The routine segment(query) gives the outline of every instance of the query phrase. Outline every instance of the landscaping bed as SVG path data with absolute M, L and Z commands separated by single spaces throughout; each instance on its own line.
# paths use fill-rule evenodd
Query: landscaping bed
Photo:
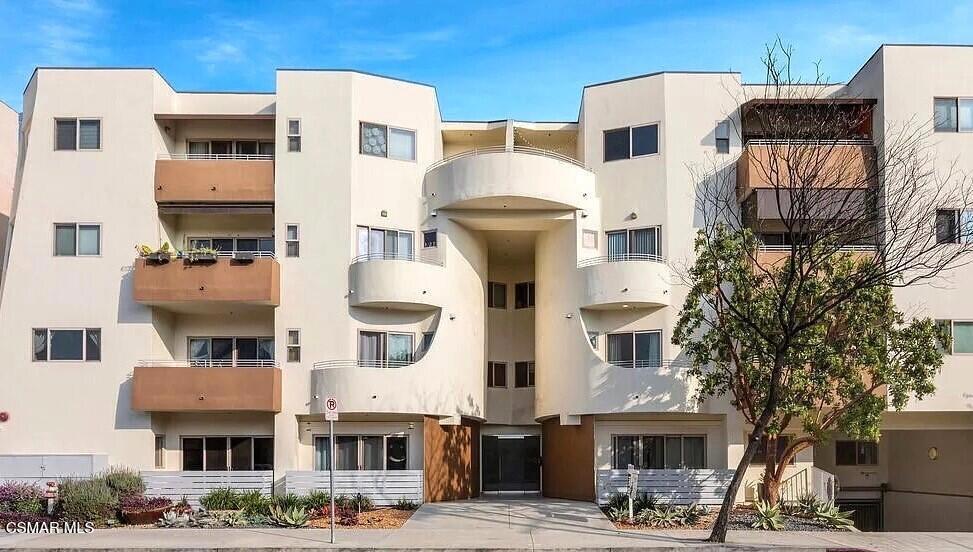
M 833 527 L 822 521 L 798 516 L 781 515 L 784 526 L 781 530 L 788 531 L 842 531 L 846 529 Z M 731 514 L 728 526 L 728 530 L 754 530 L 753 525 L 757 518 L 753 509 L 745 506 L 736 506 Z M 699 517 L 694 523 L 682 525 L 674 528 L 693 530 L 711 530 L 719 512 L 719 507 L 710 508 L 708 513 Z M 652 525 L 646 522 L 638 523 L 630 523 L 625 520 L 611 522 L 617 529 L 628 530 L 655 530 L 660 531 L 664 529 Z
M 412 515 L 415 510 L 400 510 L 392 508 L 383 508 L 367 512 L 363 512 L 358 515 L 358 521 L 354 528 L 357 529 L 393 529 L 400 528 Z M 330 516 L 322 516 L 311 520 L 307 526 L 311 528 L 321 528 L 326 529 L 330 528 Z M 341 527 L 338 523 L 336 519 L 336 527 Z

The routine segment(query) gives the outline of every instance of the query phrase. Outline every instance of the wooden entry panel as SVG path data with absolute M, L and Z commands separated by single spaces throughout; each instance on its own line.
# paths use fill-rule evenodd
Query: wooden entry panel
M 595 502 L 594 416 L 590 415 L 581 416 L 581 424 L 576 426 L 561 425 L 557 417 L 542 422 L 542 433 L 544 452 L 542 456 L 542 465 L 543 495 L 547 497 Z
M 466 499 L 479 496 L 479 487 L 478 483 L 479 463 L 480 424 L 464 419 L 459 426 L 443 426 L 437 418 L 426 416 L 423 423 L 424 459 L 424 494 L 426 502 Z

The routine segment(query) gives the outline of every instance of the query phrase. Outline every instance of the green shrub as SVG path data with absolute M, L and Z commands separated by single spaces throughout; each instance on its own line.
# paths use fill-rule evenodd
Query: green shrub
M 32 484 L 9 481 L 0 484 L 0 513 L 9 513 L 34 515 L 43 513 L 44 507 L 42 502 L 44 495 L 42 491 L 36 485 Z
M 374 504 L 371 498 L 358 492 L 351 501 L 351 507 L 360 512 L 368 512 L 375 509 Z
M 303 497 L 300 496 L 293 493 L 287 493 L 287 494 L 272 496 L 270 503 L 271 507 L 276 507 L 282 510 L 288 510 L 304 506 Z
M 623 509 L 628 510 L 628 494 L 624 493 L 617 493 L 612 493 L 609 497 L 608 503 L 607 505 L 609 509 Z
M 60 508 L 61 517 L 70 521 L 86 521 L 101 522 L 115 516 L 118 506 L 118 499 L 103 477 L 96 477 L 88 480 L 66 480 L 59 486 Z
M 771 530 L 776 531 L 784 528 L 784 521 L 781 515 L 779 506 L 772 506 L 767 502 L 761 500 L 755 504 L 755 510 L 756 520 L 750 525 L 755 529 Z
M 396 503 L 394 508 L 398 510 L 414 510 L 418 509 L 419 505 L 418 503 L 412 500 L 405 498 L 400 498 Z
M 237 501 L 237 508 L 243 511 L 246 515 L 250 516 L 259 514 L 266 515 L 269 513 L 270 499 L 257 490 L 252 490 L 239 493 Z
M 104 480 L 117 499 L 144 494 L 145 488 L 144 482 L 140 474 L 133 469 L 119 466 L 112 466 L 98 476 Z
M 606 514 L 609 519 L 616 522 L 627 522 L 629 519 L 629 510 L 626 505 L 624 508 L 620 507 L 613 507 L 609 506 L 607 510 Z
M 345 495 L 340 495 L 335 498 L 335 505 L 336 509 L 348 509 L 354 505 L 352 499 Z
M 822 500 L 813 513 L 813 518 L 823 521 L 833 528 L 846 528 L 851 527 L 855 524 L 851 518 L 853 511 L 842 511 L 832 502 L 824 502 Z
M 217 488 L 211 490 L 200 498 L 200 505 L 207 510 L 234 510 L 239 509 L 240 493 L 230 488 Z
M 654 508 L 645 510 L 641 512 L 638 518 L 639 522 L 648 524 L 653 527 L 665 529 L 677 527 L 683 524 L 683 509 L 670 504 L 661 504 Z
M 310 492 L 309 494 L 301 498 L 301 505 L 309 510 L 321 510 L 330 507 L 330 493 L 315 490 Z

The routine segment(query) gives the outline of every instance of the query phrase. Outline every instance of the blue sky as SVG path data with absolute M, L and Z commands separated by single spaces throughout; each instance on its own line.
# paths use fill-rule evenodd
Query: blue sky
M 871 2 L 664 1 L 644 2 L 587 0 L 551 2 L 444 2 L 371 0 L 326 2 L 186 0 L 176 1 L 40 0 L 0 0 L 0 99 L 19 109 L 23 89 L 34 66 L 155 66 L 178 90 L 273 90 L 276 67 L 354 68 L 436 85 L 445 119 L 575 120 L 583 85 L 660 70 L 741 70 L 745 81 L 761 81 L 760 57 L 765 44 L 779 35 L 795 47 L 800 71 L 809 72 L 817 59 L 832 81 L 846 81 L 881 43 L 973 43 L 973 1 Z

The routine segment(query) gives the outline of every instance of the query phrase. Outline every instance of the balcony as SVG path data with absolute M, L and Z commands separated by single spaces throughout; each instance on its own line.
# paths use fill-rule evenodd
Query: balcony
M 664 258 L 655 255 L 640 254 L 623 254 L 582 260 L 579 264 L 584 283 L 581 307 L 593 309 L 653 308 L 671 305 L 670 289 L 671 275 Z
M 178 361 L 145 360 L 138 363 L 134 370 L 131 399 L 133 410 L 148 412 L 268 412 L 277 413 L 281 411 L 281 372 L 275 361 L 260 360 L 228 362 L 192 360 Z
M 349 304 L 354 307 L 364 307 L 421 311 L 441 307 L 443 299 L 441 295 L 446 288 L 443 281 L 445 274 L 441 262 L 422 258 L 411 255 L 392 255 L 381 253 L 355 257 L 349 269 Z
M 274 155 L 204 155 L 184 154 L 162 156 L 156 161 L 155 178 L 155 199 L 158 204 L 271 204 L 275 201 L 274 180 Z
M 509 149 L 497 146 L 472 150 L 445 159 L 431 166 L 425 176 L 424 191 L 430 210 L 443 209 L 520 210 L 574 210 L 583 208 L 587 201 L 595 197 L 595 175 L 575 159 L 552 152 L 528 147 L 515 146 Z
M 822 186 L 831 189 L 842 189 L 865 188 L 872 184 L 876 176 L 876 149 L 870 140 L 850 140 L 830 142 L 821 144 L 793 142 L 783 142 L 772 140 L 749 140 L 737 162 L 737 191 L 739 199 L 744 200 L 755 190 L 778 188 L 785 191 L 790 185 L 791 173 L 802 174 L 820 180 Z M 799 161 L 801 166 L 793 168 L 788 166 L 788 161 Z M 804 187 L 805 183 L 795 183 L 794 187 Z
M 793 247 L 789 245 L 761 245 L 756 255 L 756 264 L 766 269 L 775 266 L 779 265 L 789 258 Z M 869 245 L 860 245 L 858 246 L 850 245 L 839 248 L 839 252 L 847 252 L 852 254 L 857 258 L 861 258 L 874 256 L 876 252 L 875 246 Z
M 134 269 L 134 300 L 142 304 L 171 308 L 175 310 L 190 309 L 195 306 L 231 305 L 235 306 L 276 307 L 280 302 L 280 266 L 271 253 L 261 252 L 220 252 L 214 255 L 180 255 L 173 259 L 151 260 L 147 258 L 136 258 Z

